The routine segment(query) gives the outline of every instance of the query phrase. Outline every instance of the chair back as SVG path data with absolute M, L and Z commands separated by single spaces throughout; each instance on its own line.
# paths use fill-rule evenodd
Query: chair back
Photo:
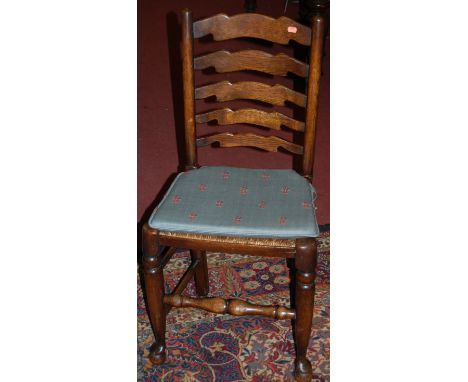
M 274 153 L 280 148 L 293 154 L 302 156 L 302 174 L 310 179 L 312 175 L 313 165 L 320 75 L 325 22 L 322 16 L 313 16 L 310 28 L 285 17 L 276 19 L 263 15 L 250 13 L 240 14 L 231 17 L 221 14 L 193 22 L 191 12 L 186 9 L 182 11 L 182 39 L 181 46 L 183 73 L 186 169 L 197 168 L 197 148 L 217 143 L 222 147 L 253 147 Z M 282 53 L 273 55 L 262 50 L 244 50 L 233 52 L 222 50 L 195 57 L 193 53 L 193 39 L 201 38 L 210 34 L 216 42 L 243 37 L 247 37 L 265 40 L 275 43 L 287 45 L 291 40 L 310 48 L 309 64 Z M 261 82 L 247 81 L 237 82 L 223 81 L 198 87 L 194 83 L 194 70 L 202 70 L 211 67 L 218 73 L 226 73 L 246 70 L 266 73 L 275 76 L 286 76 L 290 73 L 306 79 L 306 94 L 294 90 L 279 84 L 271 86 Z M 245 108 L 233 111 L 229 108 L 222 108 L 203 113 L 195 114 L 195 101 L 213 96 L 220 102 L 230 101 L 239 99 L 259 101 L 272 105 L 285 105 L 289 102 L 305 109 L 305 121 L 296 120 L 278 112 L 269 112 L 255 108 Z M 284 127 L 304 134 L 303 146 L 274 135 L 263 135 L 252 133 L 237 133 L 223 132 L 197 137 L 196 125 L 216 121 L 220 125 L 227 125 L 245 123 L 279 131 Z

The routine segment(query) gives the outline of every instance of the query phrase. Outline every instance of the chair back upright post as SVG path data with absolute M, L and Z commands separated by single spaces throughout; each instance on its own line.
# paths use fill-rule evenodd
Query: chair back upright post
M 181 49 L 182 61 L 183 83 L 184 105 L 185 142 L 185 170 L 193 169 L 198 167 L 197 158 L 196 140 L 195 117 L 194 79 L 193 62 L 193 29 L 192 14 L 190 10 L 184 9 L 182 12 L 182 34 Z
M 309 70 L 307 90 L 307 95 L 306 124 L 304 140 L 304 152 L 302 164 L 302 175 L 311 180 L 312 180 L 315 149 L 316 131 L 319 91 L 322 66 L 323 46 L 325 27 L 325 20 L 322 16 L 314 15 L 311 24 L 312 29 L 309 65 Z
M 197 148 L 217 143 L 222 147 L 254 147 L 271 152 L 276 152 L 280 148 L 302 157 L 302 173 L 310 182 L 312 175 L 315 144 L 318 99 L 325 21 L 322 16 L 313 16 L 310 28 L 285 17 L 275 19 L 262 15 L 249 13 L 236 15 L 231 17 L 221 14 L 193 22 L 191 11 L 185 8 L 182 12 L 182 40 L 181 47 L 183 71 L 186 170 L 197 168 Z M 202 37 L 212 33 L 214 41 L 222 41 L 240 37 L 253 37 L 285 45 L 294 40 L 302 45 L 310 47 L 310 59 L 308 64 L 282 53 L 273 55 L 261 50 L 246 50 L 235 52 L 221 50 L 193 58 L 193 39 Z M 217 73 L 252 70 L 286 77 L 290 72 L 307 80 L 306 95 L 279 84 L 271 86 L 261 82 L 243 81 L 234 83 L 223 81 L 194 88 L 194 70 L 201 70 L 212 66 Z M 280 113 L 251 108 L 242 109 L 234 111 L 228 108 L 219 109 L 200 114 L 195 114 L 195 99 L 201 100 L 213 96 L 220 102 L 242 99 L 261 101 L 271 105 L 284 105 L 287 101 L 306 109 L 304 122 L 296 120 Z M 196 124 L 206 123 L 214 120 L 220 125 L 243 123 L 279 130 L 284 127 L 304 134 L 304 145 L 299 145 L 274 135 L 267 136 L 250 133 L 218 133 L 196 138 Z

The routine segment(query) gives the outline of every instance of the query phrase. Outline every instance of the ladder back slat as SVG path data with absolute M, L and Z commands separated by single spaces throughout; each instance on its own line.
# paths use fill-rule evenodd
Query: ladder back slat
M 281 44 L 288 44 L 291 39 L 303 45 L 310 45 L 311 37 L 311 29 L 286 17 L 281 17 L 277 19 L 258 14 L 250 13 L 245 13 L 230 17 L 225 14 L 220 14 L 194 22 L 193 26 L 194 38 L 199 38 L 212 33 L 214 40 L 219 41 L 241 37 L 250 37 L 257 38 Z
M 305 123 L 286 116 L 278 112 L 267 112 L 257 109 L 241 109 L 234 111 L 228 108 L 224 108 L 196 115 L 196 123 L 206 123 L 216 119 L 219 125 L 227 125 L 239 123 L 246 123 L 253 124 L 277 130 L 281 130 L 281 126 L 287 127 L 293 130 L 302 132 L 304 131 Z
M 306 95 L 292 90 L 282 85 L 277 84 L 272 86 L 262 83 L 249 81 L 233 83 L 227 81 L 223 81 L 217 83 L 204 86 L 195 89 L 195 99 L 203 99 L 212 96 L 216 96 L 217 100 L 221 102 L 239 99 L 245 99 L 262 101 L 274 105 L 284 105 L 286 100 L 302 107 L 306 107 Z
M 203 137 L 197 139 L 197 146 L 200 147 L 207 146 L 217 142 L 220 144 L 220 147 L 254 147 L 271 152 L 277 152 L 279 147 L 280 147 L 292 153 L 302 155 L 303 153 L 303 147 L 285 140 L 276 136 L 263 136 L 250 133 L 240 133 L 236 134 L 230 133 L 221 133 L 217 134 L 214 134 Z
M 285 76 L 290 72 L 302 77 L 307 77 L 308 73 L 308 65 L 283 53 L 275 55 L 259 50 L 245 50 L 231 53 L 231 52 L 224 50 L 214 52 L 194 58 L 194 68 L 199 70 L 212 67 L 219 73 L 231 72 L 245 70 L 254 70 L 274 75 Z

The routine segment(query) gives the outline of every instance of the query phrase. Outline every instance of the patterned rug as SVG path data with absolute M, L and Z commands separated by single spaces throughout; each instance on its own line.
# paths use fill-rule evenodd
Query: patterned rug
M 138 381 L 184 382 L 213 381 L 225 382 L 246 381 L 260 382 L 273 381 L 293 381 L 294 346 L 290 320 L 275 320 L 260 316 L 235 317 L 228 315 L 218 315 L 192 308 L 172 309 L 167 318 L 167 362 L 161 366 L 153 366 L 148 360 L 148 350 L 154 340 L 147 314 L 141 288 L 138 281 Z M 289 273 L 284 259 L 210 253 L 208 259 L 210 286 L 210 296 L 232 297 L 263 305 L 272 304 L 289 305 Z M 313 381 L 329 381 L 329 356 L 330 352 L 329 329 L 329 260 L 330 242 L 328 233 L 323 233 L 319 241 L 319 259 L 317 271 L 316 293 L 312 334 L 307 355 L 312 364 L 314 375 Z M 176 253 L 165 268 L 166 287 L 172 289 L 189 265 L 190 257 L 188 252 Z M 183 294 L 195 296 L 193 280 Z

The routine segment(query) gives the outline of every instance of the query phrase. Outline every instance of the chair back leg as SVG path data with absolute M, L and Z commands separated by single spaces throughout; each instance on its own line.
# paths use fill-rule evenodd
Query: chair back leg
M 195 284 L 195 288 L 198 296 L 203 297 L 207 296 L 209 292 L 209 286 L 208 269 L 207 264 L 206 251 L 202 251 L 190 250 L 192 262 L 198 261 L 199 263 L 195 270 L 194 276 Z

